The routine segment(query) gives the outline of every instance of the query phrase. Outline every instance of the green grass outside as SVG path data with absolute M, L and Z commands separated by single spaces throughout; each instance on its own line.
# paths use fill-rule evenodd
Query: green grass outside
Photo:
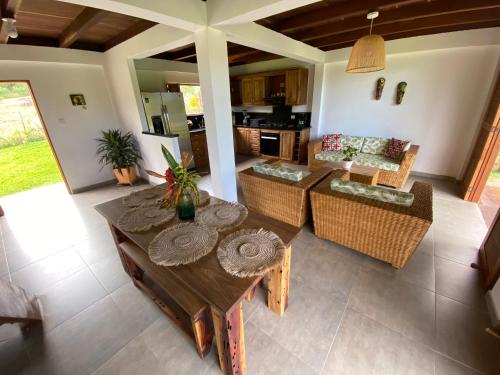
M 27 190 L 37 187 L 61 182 L 62 178 L 47 140 L 31 142 L 11 147 L 0 148 L 0 197 Z

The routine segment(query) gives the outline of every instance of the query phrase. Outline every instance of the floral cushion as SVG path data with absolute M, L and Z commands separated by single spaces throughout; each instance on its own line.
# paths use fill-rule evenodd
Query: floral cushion
M 404 151 L 405 151 L 406 147 L 409 142 L 407 141 L 400 140 L 393 138 L 391 138 L 387 145 L 386 149 L 384 150 L 384 154 L 387 158 L 398 161 L 401 160 Z
M 341 149 L 341 145 L 342 135 L 340 134 L 335 133 L 335 134 L 328 135 L 324 135 L 323 138 L 322 150 L 325 151 L 337 151 Z
M 252 166 L 252 167 L 255 172 L 273 176 L 297 182 L 303 179 L 305 175 L 303 171 L 297 170 L 290 168 L 285 167 L 278 165 L 272 165 L 264 163 L 258 163 Z
M 382 155 L 386 149 L 389 142 L 389 140 L 385 138 L 375 137 L 366 137 L 365 136 L 363 145 L 360 152 L 370 154 Z
M 387 202 L 407 207 L 411 206 L 415 197 L 412 193 L 404 192 L 387 188 L 377 186 L 373 186 L 351 181 L 347 181 L 340 179 L 332 179 L 330 186 L 331 190 L 337 191 L 380 201 Z
M 359 151 L 360 151 L 363 145 L 364 137 L 345 135 L 343 135 L 341 140 L 341 144 L 342 148 L 343 148 L 349 145 L 355 148 Z
M 399 163 L 393 160 L 387 158 L 383 155 L 367 154 L 361 153 L 353 158 L 353 164 L 357 165 L 366 166 L 377 168 L 382 170 L 393 171 L 398 171 L 400 167 Z M 321 153 L 315 154 L 315 159 L 320 160 L 334 162 L 338 162 L 342 161 L 343 157 L 342 152 L 322 151 Z

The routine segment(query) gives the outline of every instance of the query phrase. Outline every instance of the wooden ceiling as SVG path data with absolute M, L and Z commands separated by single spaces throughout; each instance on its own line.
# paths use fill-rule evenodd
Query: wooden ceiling
M 380 10 L 380 15 L 374 22 L 373 33 L 380 34 L 387 40 L 462 30 L 500 26 L 500 0 L 325 0 L 256 21 L 259 24 L 295 39 L 326 51 L 352 46 L 357 39 L 369 33 L 369 21 L 365 18 L 369 10 Z M 0 43 L 39 45 L 75 48 L 99 51 L 104 51 L 153 26 L 152 22 L 128 16 L 53 0 L 0 0 L 0 10 L 2 14 L 9 16 L 15 15 L 19 36 L 16 40 L 7 38 L 3 26 L 0 34 Z M 237 65 L 278 58 L 279 56 L 228 42 L 228 52 L 230 65 Z M 195 46 L 193 44 L 154 56 L 158 58 L 189 62 L 196 62 Z
M 379 10 L 380 14 L 374 22 L 373 33 L 381 35 L 387 40 L 456 31 L 500 26 L 500 0 L 346 0 L 325 0 L 256 21 L 261 25 L 325 51 L 333 50 L 352 46 L 358 38 L 368 34 L 370 24 L 366 17 L 369 10 Z M 229 65 L 237 65 L 278 58 L 278 56 L 250 48 L 228 43 Z M 189 62 L 196 62 L 194 44 L 155 57 Z
M 97 51 L 104 51 L 155 25 L 155 23 L 137 18 L 93 8 L 52 0 L 0 0 L 0 9 L 2 14 L 15 18 L 19 37 L 15 39 L 8 38 L 3 29 L 0 35 L 0 43 L 34 45 L 81 49 Z

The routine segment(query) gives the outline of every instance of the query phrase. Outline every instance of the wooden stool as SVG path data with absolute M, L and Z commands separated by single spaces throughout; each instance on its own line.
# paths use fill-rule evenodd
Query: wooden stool
M 378 181 L 379 173 L 379 169 L 371 167 L 363 166 L 353 165 L 349 171 L 349 180 L 369 185 L 373 185 L 373 186 L 377 185 Z

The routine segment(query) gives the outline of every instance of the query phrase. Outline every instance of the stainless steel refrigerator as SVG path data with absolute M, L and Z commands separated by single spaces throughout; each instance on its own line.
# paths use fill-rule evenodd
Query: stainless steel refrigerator
M 178 139 L 180 152 L 188 152 L 192 156 L 192 150 L 189 129 L 187 123 L 187 119 L 183 97 L 183 93 L 157 92 L 142 92 L 141 94 L 149 130 L 152 133 L 167 135 L 172 134 L 178 134 Z M 190 165 L 191 169 L 195 166 L 193 161 Z

